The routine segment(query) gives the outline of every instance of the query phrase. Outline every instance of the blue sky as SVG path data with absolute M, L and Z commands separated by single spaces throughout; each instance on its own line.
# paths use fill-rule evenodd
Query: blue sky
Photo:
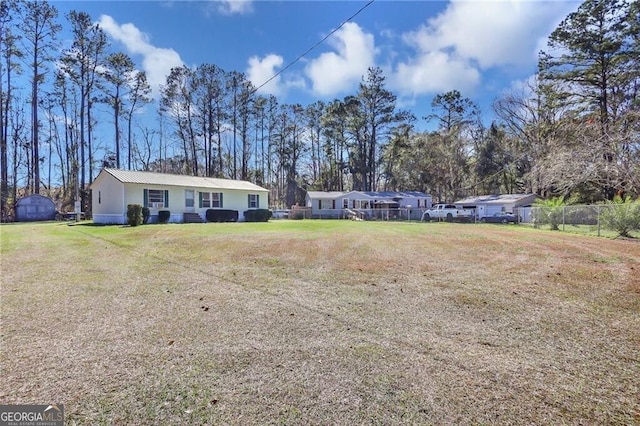
M 430 103 L 435 95 L 456 89 L 480 105 L 486 118 L 491 119 L 490 104 L 505 91 L 516 87 L 535 73 L 537 52 L 545 47 L 548 35 L 568 13 L 576 9 L 579 3 L 566 1 L 500 0 L 474 1 L 402 1 L 376 0 L 357 16 L 261 90 L 265 94 L 275 94 L 282 103 L 299 103 L 306 105 L 317 100 L 329 101 L 356 93 L 359 82 L 369 66 L 381 66 L 387 79 L 387 87 L 398 96 L 399 105 L 422 117 L 430 113 Z M 124 51 L 133 58 L 139 68 L 146 71 L 156 94 L 172 66 L 195 66 L 205 63 L 213 63 L 225 69 L 245 72 L 257 87 L 320 40 L 369 1 L 211 1 L 52 1 L 62 17 L 71 10 L 85 11 L 106 30 L 114 50 Z M 425 124 L 421 119 L 416 125 L 423 128 Z

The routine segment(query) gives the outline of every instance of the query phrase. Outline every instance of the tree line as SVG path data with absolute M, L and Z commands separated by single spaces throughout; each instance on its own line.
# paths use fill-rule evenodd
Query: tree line
M 387 88 L 383 70 L 372 66 L 363 77 L 356 92 L 342 99 L 305 105 L 280 103 L 275 96 L 261 96 L 245 74 L 210 64 L 172 69 L 155 102 L 144 72 L 136 70 L 133 60 L 126 53 L 113 51 L 103 30 L 86 13 L 73 11 L 64 18 L 74 37 L 71 47 L 59 53 L 60 18 L 55 7 L 47 2 L 7 0 L 0 3 L 0 142 L 2 217 L 8 216 L 18 196 L 45 191 L 66 208 L 78 197 L 89 212 L 88 186 L 102 166 L 248 180 L 268 188 L 272 206 L 289 206 L 303 200 L 305 190 L 419 190 L 432 194 L 436 200 L 447 201 L 474 194 L 529 192 L 546 197 L 564 197 L 583 202 L 597 201 L 624 194 L 636 197 L 640 194 L 640 28 L 638 3 L 625 0 L 586 0 L 550 36 L 547 48 L 539 54 L 538 73 L 519 89 L 498 97 L 492 107 L 496 118 L 487 126 L 476 103 L 454 90 L 434 96 L 430 113 L 418 117 L 430 121 L 433 131 L 417 131 L 415 113 L 398 108 L 396 95 Z M 96 132 L 99 120 L 103 122 L 106 105 L 114 141 L 103 142 Z M 139 120 L 141 109 L 156 108 L 158 118 L 153 124 Z
M 7 0 L 0 3 L 0 145 L 2 212 L 3 218 L 11 212 L 14 203 L 20 195 L 39 194 L 42 188 L 57 200 L 63 209 L 79 198 L 88 208 L 88 188 L 101 162 L 96 156 L 104 147 L 96 146 L 95 130 L 97 119 L 95 113 L 97 105 L 106 105 L 114 119 L 114 145 L 107 148 L 107 155 L 117 167 L 133 167 L 134 140 L 132 129 L 134 112 L 142 105 L 150 103 L 150 89 L 145 73 L 136 70 L 133 60 L 124 53 L 110 51 L 106 33 L 85 12 L 73 11 L 66 16 L 66 22 L 74 36 L 71 46 L 59 52 L 60 45 L 59 34 L 62 29 L 56 8 L 47 2 Z M 120 150 L 126 141 L 126 163 Z M 40 176 L 46 167 L 46 181 Z

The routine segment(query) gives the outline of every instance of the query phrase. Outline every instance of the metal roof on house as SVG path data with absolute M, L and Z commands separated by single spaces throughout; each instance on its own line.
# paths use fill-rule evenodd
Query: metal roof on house
M 382 199 L 386 198 L 389 199 L 400 198 L 404 199 L 411 198 L 429 198 L 431 196 L 422 192 L 416 191 L 402 191 L 398 192 L 392 191 L 351 191 L 347 192 L 333 191 L 307 191 L 309 198 L 316 199 L 336 199 L 351 194 L 357 194 L 369 199 Z
M 485 195 L 468 197 L 457 201 L 456 200 L 455 204 L 502 204 L 509 203 L 528 202 L 532 202 L 538 197 L 534 194 L 494 194 L 490 195 Z
M 340 197 L 347 193 L 346 192 L 336 191 L 307 191 L 307 196 L 308 194 L 309 198 L 316 199 L 335 199 Z
M 419 191 L 356 191 L 353 192 L 358 192 L 371 198 L 400 198 L 404 199 L 411 198 L 428 198 L 431 196 Z
M 216 178 L 195 176 L 170 174 L 162 173 L 104 168 L 100 173 L 108 173 L 122 183 L 167 186 L 220 189 L 244 190 L 253 191 L 268 191 L 268 190 L 250 182 L 246 181 Z

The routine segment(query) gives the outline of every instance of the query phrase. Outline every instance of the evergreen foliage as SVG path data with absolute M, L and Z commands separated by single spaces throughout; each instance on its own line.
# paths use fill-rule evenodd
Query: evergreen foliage
M 150 209 L 147 207 L 142 207 L 142 211 L 141 211 L 143 219 L 143 224 L 147 224 L 150 217 Z
M 239 212 L 235 210 L 225 209 L 208 209 L 206 212 L 206 216 L 207 222 L 219 222 L 217 223 L 226 222 L 238 222 Z
M 245 221 L 250 222 L 268 222 L 272 215 L 271 210 L 265 209 L 253 209 L 251 210 L 244 211 L 244 215 Z
M 559 226 L 563 220 L 564 208 L 566 207 L 566 203 L 562 197 L 554 197 L 549 199 L 536 202 L 534 206 L 539 207 L 536 211 L 536 215 L 534 218 L 534 222 L 536 226 L 543 225 L 549 225 L 551 230 L 559 230 Z
M 143 224 L 143 207 L 139 204 L 127 204 L 127 223 L 131 226 L 137 226 Z
M 601 217 L 603 224 L 606 228 L 617 232 L 619 236 L 626 237 L 630 237 L 630 232 L 636 230 L 640 230 L 640 200 L 633 200 L 630 196 L 624 197 L 617 196 L 612 200 L 607 202 L 603 205 L 603 209 L 601 213 Z
M 382 68 L 369 67 L 356 90 L 330 102 L 317 101 L 307 106 L 281 103 L 275 96 L 261 96 L 244 73 L 209 64 L 175 67 L 163 83 L 158 103 L 162 121 L 175 132 L 173 149 L 160 141 L 158 127 L 133 128 L 134 117 L 151 98 L 146 74 L 136 71 L 131 58 L 108 43 L 107 34 L 87 12 L 75 11 L 59 18 L 54 2 L 0 1 L 0 130 L 0 217 L 12 217 L 12 201 L 20 195 L 48 191 L 68 207 L 79 193 L 83 212 L 92 213 L 87 188 L 95 176 L 96 154 L 114 167 L 247 180 L 270 189 L 270 204 L 280 208 L 304 203 L 304 190 L 342 191 L 357 190 L 417 190 L 432 194 L 435 201 L 450 201 L 480 193 L 534 193 L 544 197 L 575 197 L 585 204 L 611 200 L 618 192 L 640 197 L 640 2 L 627 0 L 585 0 L 556 27 L 538 61 L 538 74 L 521 89 L 500 95 L 494 104 L 495 122 L 482 123 L 483 114 L 474 102 L 455 89 L 434 95 L 430 110 L 416 113 L 435 125 L 429 131 L 417 131 L 414 114 L 399 108 L 397 95 L 389 89 Z M 96 134 L 98 115 L 103 113 L 97 102 L 107 103 L 113 119 L 113 137 Z M 68 48 L 60 51 L 57 38 L 62 26 L 72 34 Z M 40 169 L 46 167 L 56 181 L 43 184 Z M 91 144 L 103 138 L 114 141 L 106 146 Z M 25 104 L 22 93 L 31 95 Z
M 158 213 L 158 222 L 162 224 L 166 223 L 169 221 L 171 214 L 169 210 L 160 210 Z

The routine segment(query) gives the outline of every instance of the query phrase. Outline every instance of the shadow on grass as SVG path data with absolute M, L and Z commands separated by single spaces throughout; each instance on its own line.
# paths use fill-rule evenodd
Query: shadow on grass
M 66 225 L 71 226 L 77 227 L 75 226 L 86 227 L 101 227 L 114 226 L 125 227 L 129 227 L 129 225 L 113 224 L 109 224 L 95 223 L 91 221 L 78 221 L 80 222 L 73 221 L 69 221 Z

